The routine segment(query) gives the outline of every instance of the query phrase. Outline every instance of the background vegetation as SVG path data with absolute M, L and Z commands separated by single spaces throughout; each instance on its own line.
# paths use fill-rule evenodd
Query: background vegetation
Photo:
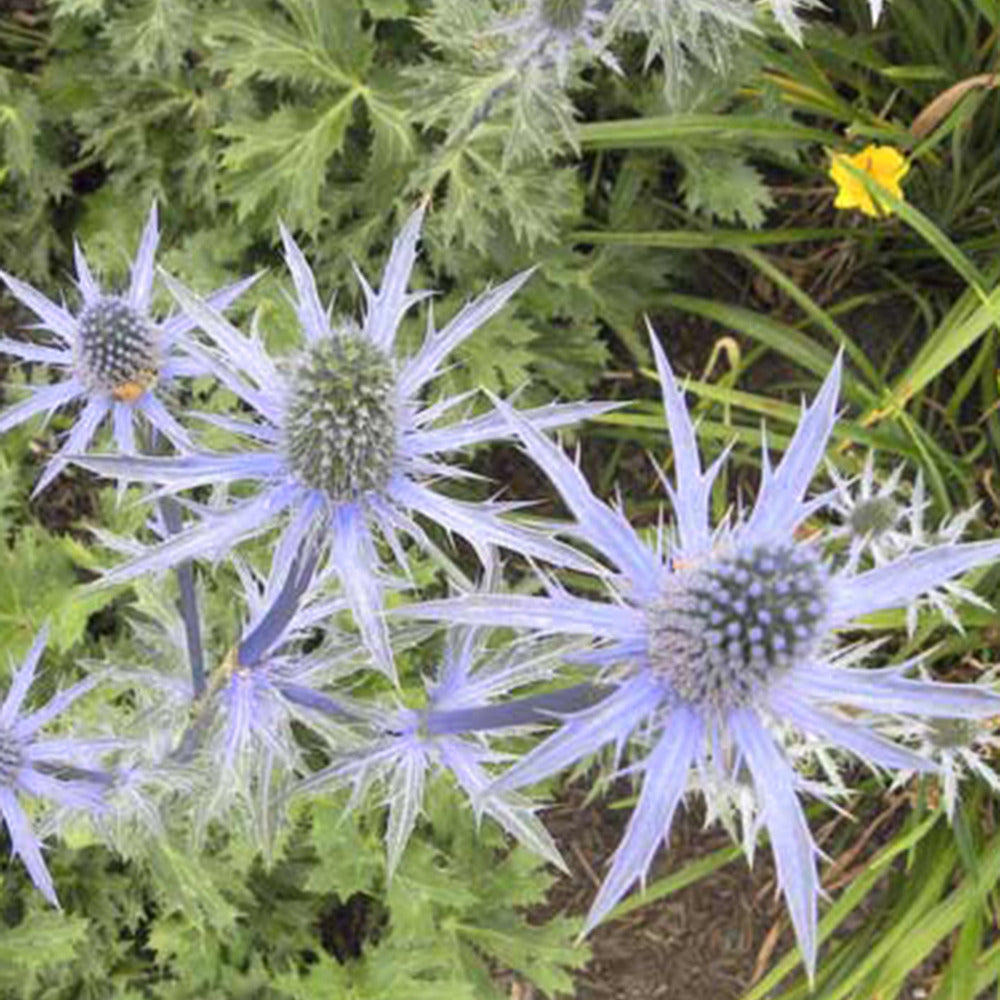
M 854 475 L 875 447 L 882 475 L 902 461 L 929 486 L 929 524 L 978 503 L 972 537 L 995 536 L 1000 525 L 1000 391 L 997 320 L 1000 303 L 1000 4 L 993 0 L 892 0 L 876 29 L 863 0 L 815 14 L 800 46 L 764 19 L 719 61 L 691 60 L 678 83 L 669 60 L 646 64 L 644 40 L 626 34 L 614 53 L 624 73 L 593 59 L 573 64 L 565 89 L 510 90 L 491 40 L 477 36 L 491 4 L 416 0 L 14 0 L 0 11 L 0 263 L 54 297 L 67 288 L 74 234 L 106 276 L 121 276 L 152 198 L 162 207 L 166 267 L 201 291 L 263 267 L 271 268 L 247 299 L 277 346 L 293 325 L 276 252 L 278 218 L 301 237 L 324 290 L 348 310 L 357 306 L 351 263 L 377 268 L 400 221 L 421 196 L 432 196 L 419 283 L 441 290 L 434 309 L 444 318 L 474 292 L 534 262 L 539 271 L 503 318 L 466 343 L 449 378 L 454 388 L 478 385 L 530 399 L 622 398 L 634 403 L 580 432 L 587 469 L 606 496 L 619 486 L 633 516 L 656 519 L 659 492 L 644 453 L 667 451 L 644 335 L 648 315 L 699 402 L 700 435 L 712 450 L 735 438 L 738 472 L 717 490 L 719 511 L 755 484 L 763 416 L 776 449 L 841 346 L 849 360 L 834 465 Z M 47 909 L 17 864 L 0 870 L 0 997 L 478 998 L 509 995 L 511 971 L 548 994 L 573 993 L 571 970 L 588 960 L 572 918 L 525 916 L 557 876 L 486 823 L 481 827 L 441 779 L 395 878 L 386 880 L 378 798 L 345 820 L 337 798 L 301 807 L 267 859 L 240 829 L 212 829 L 196 855 L 183 842 L 122 840 L 114 853 L 81 828 L 54 842 L 49 858 L 65 910 Z M 918 981 L 935 1000 L 977 998 L 1000 980 L 996 911 L 1000 866 L 996 802 L 970 789 L 951 825 L 931 783 L 907 788 L 907 805 L 856 851 L 860 820 L 823 844 L 832 859 L 816 996 L 828 1000 L 902 997 Z M 0 646 L 19 657 L 44 619 L 55 623 L 45 683 L 50 689 L 98 663 L 129 664 L 143 651 L 126 623 L 154 599 L 140 588 L 82 599 L 77 588 L 103 565 L 88 527 L 127 533 L 143 516 L 79 470 L 29 502 L 30 487 L 66 424 L 61 418 L 9 434 L 0 443 Z M 967 606 L 959 633 L 927 613 L 910 639 L 898 614 L 874 621 L 903 651 L 938 640 L 930 665 L 943 678 L 968 679 L 999 660 L 1000 626 L 994 613 Z M 912 161 L 903 199 L 882 219 L 834 209 L 829 152 L 852 152 L 871 142 L 896 146 Z M 743 1000 L 807 995 L 794 955 L 780 950 Z M 545 490 L 535 475 L 498 449 L 477 457 L 478 468 L 524 499 Z M 651 905 L 733 857 L 728 851 L 673 873 L 624 906 Z M 225 629 L 225 579 L 204 580 Z M 864 797 L 888 803 L 874 777 L 857 775 Z M 982 577 L 978 591 L 997 605 L 1000 573 Z M 27 322 L 9 298 L 2 303 L 5 329 Z M 8 385 L 34 377 L 29 365 L 5 372 Z M 413 656 L 405 681 L 416 690 L 423 665 Z M 111 692 L 93 718 L 123 709 Z

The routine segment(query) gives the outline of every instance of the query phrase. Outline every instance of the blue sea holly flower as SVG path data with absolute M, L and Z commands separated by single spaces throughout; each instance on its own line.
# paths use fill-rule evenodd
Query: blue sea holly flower
M 198 645 L 197 657 L 211 667 L 206 687 L 194 697 L 190 680 L 191 636 L 183 611 L 159 582 L 144 578 L 137 586 L 141 616 L 133 622 L 134 638 L 152 667 L 138 671 L 130 663 L 111 671 L 113 679 L 131 692 L 135 703 L 134 726 L 110 808 L 119 826 L 137 820 L 155 830 L 158 800 L 180 793 L 194 802 L 198 829 L 237 803 L 251 816 L 258 832 L 267 828 L 275 811 L 275 802 L 291 775 L 305 770 L 295 726 L 336 747 L 356 745 L 348 726 L 362 712 L 324 689 L 362 668 L 368 660 L 358 645 L 331 627 L 331 621 L 347 610 L 343 598 L 327 596 L 325 573 L 317 570 L 314 555 L 295 560 L 283 578 L 271 573 L 265 578 L 240 560 L 233 561 L 241 586 L 235 586 L 236 603 L 246 606 L 239 640 L 229 650 Z M 314 641 L 320 634 L 323 640 L 307 654 L 302 651 L 303 640 Z
M 469 400 L 467 394 L 427 403 L 425 390 L 453 350 L 505 305 L 531 273 L 524 272 L 466 305 L 439 331 L 430 318 L 423 345 L 410 357 L 400 357 L 393 348 L 403 315 L 429 293 L 407 293 L 423 212 L 413 213 L 395 242 L 378 293 L 359 275 L 368 307 L 362 324 L 333 322 L 321 302 L 311 270 L 289 232 L 282 230 L 286 259 L 294 284 L 303 346 L 294 356 L 276 361 L 267 353 L 256 330 L 245 336 L 177 282 L 166 280 L 183 308 L 213 342 L 198 353 L 255 417 L 254 421 L 220 418 L 223 425 L 242 434 L 246 447 L 226 454 L 201 452 L 174 458 L 83 457 L 79 462 L 95 471 L 158 483 L 168 490 L 245 481 L 260 487 L 255 494 L 220 511 L 206 511 L 202 523 L 105 577 L 114 582 L 226 547 L 270 528 L 283 513 L 288 515 L 275 555 L 280 574 L 310 535 L 327 545 L 354 615 L 379 668 L 391 675 L 393 658 L 381 613 L 383 581 L 375 537 L 385 538 L 399 563 L 406 565 L 398 534 L 408 535 L 425 548 L 434 548 L 416 518 L 425 518 L 467 539 L 487 562 L 493 546 L 503 546 L 540 559 L 593 568 L 570 548 L 500 518 L 509 506 L 495 502 L 467 503 L 443 495 L 433 485 L 468 474 L 444 462 L 442 454 L 508 436 L 511 430 L 499 412 L 441 421 Z M 537 427 L 557 426 L 605 412 L 607 404 L 553 404 L 525 412 L 522 418 Z
M 75 401 L 83 406 L 61 449 L 48 463 L 34 489 L 35 495 L 46 487 L 66 464 L 69 455 L 84 452 L 105 420 L 110 418 L 114 441 L 122 453 L 133 454 L 136 450 L 136 418 L 140 413 L 146 422 L 182 451 L 193 446 L 187 432 L 169 412 L 162 399 L 163 392 L 177 376 L 200 374 L 201 367 L 181 350 L 195 322 L 180 313 L 159 322 L 150 314 L 154 276 L 154 259 L 159 239 L 157 209 L 153 204 L 132 266 L 130 285 L 124 294 L 103 291 L 96 283 L 79 243 L 74 245 L 78 288 L 83 303 L 76 314 L 53 302 L 32 287 L 0 270 L 0 276 L 12 294 L 40 318 L 40 327 L 54 335 L 56 341 L 45 344 L 0 339 L 0 352 L 50 367 L 66 376 L 62 380 L 32 387 L 29 396 L 0 415 L 0 434 L 40 413 L 48 414 Z M 216 309 L 225 309 L 247 288 L 253 278 L 220 290 L 208 299 Z
M 953 820 L 959 796 L 959 785 L 966 777 L 975 777 L 985 783 L 993 794 L 1000 796 L 1000 776 L 996 771 L 994 763 L 1000 750 L 999 719 L 931 718 L 919 720 L 901 720 L 894 732 L 899 738 L 916 743 L 920 750 L 937 763 L 941 801 L 948 819 Z M 902 771 L 893 784 L 902 785 L 912 776 Z M 980 684 L 991 682 L 996 679 L 986 677 L 979 679 Z
M 544 713 L 507 715 L 502 708 L 504 699 L 516 690 L 552 680 L 558 671 L 565 648 L 552 642 L 509 644 L 499 651 L 486 649 L 486 630 L 454 629 L 450 634 L 437 677 L 427 682 L 427 704 L 418 710 L 398 703 L 391 707 L 375 707 L 368 716 L 369 738 L 352 751 L 340 751 L 329 766 L 304 779 L 299 790 L 312 792 L 333 787 L 352 787 L 356 801 L 374 784 L 384 790 L 388 816 L 385 831 L 389 874 L 395 870 L 419 816 L 428 779 L 434 772 L 449 772 L 480 815 L 485 814 L 500 824 L 509 834 L 549 862 L 565 870 L 561 856 L 530 801 L 511 791 L 493 794 L 491 769 L 511 758 L 490 744 L 488 731 L 463 731 L 470 718 L 490 717 L 492 726 L 508 737 L 512 728 L 523 726 L 525 732 L 552 717 Z
M 24 661 L 15 672 L 0 708 L 0 814 L 9 834 L 13 851 L 24 863 L 35 885 L 50 903 L 59 906 L 52 879 L 42 856 L 41 846 L 18 799 L 18 793 L 48 801 L 62 807 L 97 812 L 104 808 L 104 795 L 111 781 L 110 775 L 94 768 L 98 757 L 108 749 L 108 741 L 89 741 L 65 737 L 39 738 L 39 731 L 95 685 L 97 679 L 90 677 L 55 695 L 46 705 L 30 713 L 22 710 L 46 642 L 46 632 L 44 628 L 36 638 Z
M 662 349 L 653 339 L 673 453 L 675 482 L 661 476 L 675 516 L 674 531 L 647 542 L 621 513 L 595 497 L 575 464 L 554 444 L 511 410 L 505 410 L 531 457 L 550 477 L 576 519 L 570 530 L 615 566 L 611 602 L 600 602 L 554 588 L 547 596 L 475 594 L 400 608 L 402 613 L 454 623 L 522 627 L 543 633 L 588 636 L 597 643 L 587 656 L 612 691 L 597 704 L 564 718 L 557 730 L 497 779 L 496 792 L 532 784 L 613 743 L 621 753 L 632 737 L 647 750 L 630 770 L 642 783 L 641 795 L 585 925 L 592 929 L 646 872 L 690 783 L 713 772 L 730 777 L 744 771 L 757 799 L 756 813 L 768 831 L 779 880 L 808 971 L 815 968 L 818 881 L 815 847 L 798 796 L 807 787 L 795 772 L 787 747 L 802 737 L 854 754 L 870 765 L 891 769 L 933 770 L 934 763 L 881 735 L 877 722 L 895 716 L 972 719 L 998 714 L 1000 696 L 980 686 L 938 683 L 904 676 L 912 664 L 867 670 L 837 650 L 837 634 L 861 615 L 906 604 L 947 579 L 1000 558 L 1000 541 L 939 545 L 861 572 L 834 568 L 815 541 L 800 540 L 797 528 L 828 499 L 808 500 L 805 495 L 835 423 L 841 363 L 838 358 L 814 402 L 806 410 L 778 467 L 763 453 L 761 490 L 752 509 L 715 527 L 710 523 L 710 494 L 726 453 L 705 470 L 699 458 L 695 430 Z M 710 794 L 712 781 L 700 781 L 702 792 Z
M 846 538 L 848 566 L 854 568 L 873 564 L 879 566 L 926 548 L 958 542 L 977 515 L 977 506 L 962 510 L 943 520 L 933 529 L 926 525 L 926 512 L 930 506 L 922 476 L 918 471 L 912 486 L 902 483 L 904 468 L 898 465 L 883 483 L 877 483 L 874 465 L 874 454 L 869 452 L 861 474 L 856 481 L 845 480 L 833 467 L 829 471 L 835 487 L 828 507 L 841 519 L 841 525 L 827 532 L 827 538 Z M 962 623 L 954 606 L 962 602 L 975 604 L 988 610 L 991 606 L 967 587 L 955 581 L 946 581 L 939 587 L 928 590 L 906 607 L 907 632 L 911 637 L 915 634 L 921 609 L 933 609 L 953 627 L 962 630 Z

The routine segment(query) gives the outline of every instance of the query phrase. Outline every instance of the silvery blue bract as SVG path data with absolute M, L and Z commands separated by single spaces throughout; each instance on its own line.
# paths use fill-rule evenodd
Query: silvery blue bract
M 508 506 L 497 502 L 468 503 L 445 496 L 432 485 L 466 473 L 444 461 L 441 455 L 510 435 L 510 427 L 497 411 L 472 418 L 455 417 L 467 394 L 427 403 L 424 390 L 456 347 L 499 311 L 531 274 L 526 271 L 466 305 L 439 331 L 430 319 L 422 346 L 410 357 L 398 357 L 395 338 L 405 313 L 429 293 L 407 293 L 423 216 L 422 208 L 410 217 L 393 246 L 379 292 L 360 277 L 368 307 L 362 324 L 334 323 L 321 303 L 312 272 L 291 236 L 283 230 L 286 260 L 293 280 L 303 345 L 297 356 L 282 364 L 270 356 L 255 331 L 245 336 L 209 305 L 169 278 L 165 280 L 189 317 L 210 337 L 211 347 L 191 350 L 253 413 L 253 421 L 216 417 L 215 422 L 243 435 L 244 449 L 224 454 L 201 451 L 175 458 L 80 457 L 79 463 L 98 472 L 161 484 L 170 490 L 247 481 L 257 485 L 256 494 L 221 511 L 207 511 L 201 524 L 107 575 L 107 581 L 119 581 L 211 551 L 217 554 L 286 518 L 274 557 L 278 577 L 304 545 L 318 544 L 333 560 L 351 609 L 378 668 L 390 675 L 394 669 L 388 634 L 381 613 L 384 586 L 375 537 L 385 538 L 401 564 L 406 564 L 398 536 L 407 535 L 426 548 L 432 547 L 418 520 L 423 517 L 468 540 L 487 563 L 494 545 L 553 562 L 587 568 L 587 561 L 564 545 L 500 518 Z M 608 404 L 554 404 L 525 412 L 522 419 L 539 428 L 561 426 L 605 411 Z
M 14 295 L 41 319 L 40 327 L 54 334 L 57 342 L 45 345 L 0 339 L 0 352 L 52 367 L 67 376 L 59 382 L 32 387 L 30 396 L 0 415 L 0 434 L 40 413 L 49 413 L 78 400 L 84 404 L 61 450 L 49 462 L 33 491 L 37 494 L 50 483 L 73 455 L 85 451 L 103 422 L 110 416 L 115 443 L 123 454 L 136 453 L 136 416 L 140 416 L 181 451 L 193 446 L 187 432 L 168 411 L 158 393 L 177 377 L 202 373 L 202 367 L 182 350 L 195 323 L 181 313 L 158 322 L 151 315 L 155 255 L 159 240 L 157 208 L 153 204 L 132 266 L 130 286 L 124 295 L 103 292 L 95 282 L 80 245 L 74 247 L 81 307 L 75 315 L 19 280 L 1 271 L 0 276 Z M 214 308 L 224 310 L 255 280 L 251 278 L 215 292 L 208 300 Z
M 7 828 L 14 853 L 22 859 L 35 885 L 52 905 L 58 905 L 55 889 L 41 851 L 41 846 L 18 799 L 18 793 L 43 799 L 67 808 L 98 812 L 104 808 L 104 796 L 113 778 L 109 775 L 93 768 L 94 763 L 109 747 L 109 741 L 76 739 L 65 737 L 39 738 L 39 731 L 63 712 L 77 699 L 95 686 L 96 678 L 90 677 L 57 694 L 44 706 L 32 712 L 24 712 L 24 705 L 46 642 L 46 632 L 42 629 L 21 665 L 15 672 L 0 708 L 0 816 Z
M 691 781 L 707 794 L 743 771 L 752 783 L 758 815 L 768 830 L 783 893 L 809 971 L 815 969 L 818 884 L 814 845 L 799 798 L 802 783 L 785 752 L 785 739 L 796 734 L 854 754 L 875 767 L 931 771 L 935 763 L 880 735 L 867 716 L 908 715 L 974 719 L 1000 713 L 1000 696 L 981 686 L 936 683 L 904 676 L 913 663 L 877 670 L 846 666 L 858 657 L 837 652 L 837 633 L 860 615 L 907 604 L 944 581 L 1000 557 L 1000 541 L 935 546 L 861 573 L 829 566 L 816 542 L 800 540 L 797 528 L 828 499 L 807 500 L 806 493 L 834 426 L 841 365 L 838 358 L 813 404 L 805 412 L 779 466 L 773 470 L 764 452 L 762 482 L 756 504 L 746 515 L 713 528 L 709 518 L 712 486 L 726 454 L 706 470 L 701 465 L 694 428 L 665 355 L 653 338 L 676 474 L 674 483 L 661 476 L 675 515 L 674 531 L 650 546 L 621 514 L 595 497 L 576 465 L 554 444 L 511 410 L 505 410 L 530 456 L 547 472 L 576 519 L 568 531 L 602 554 L 613 567 L 610 602 L 593 601 L 554 587 L 547 596 L 473 595 L 409 606 L 402 612 L 452 623 L 521 627 L 542 633 L 590 636 L 597 645 L 588 658 L 612 692 L 595 706 L 566 717 L 557 730 L 498 779 L 495 792 L 532 784 L 613 743 L 620 752 L 633 737 L 649 749 L 632 771 L 642 776 L 642 792 L 586 925 L 594 927 L 646 872 Z

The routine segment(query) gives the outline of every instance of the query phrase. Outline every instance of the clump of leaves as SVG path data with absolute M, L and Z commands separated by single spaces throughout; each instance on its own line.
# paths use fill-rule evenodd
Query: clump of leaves
M 570 971 L 586 962 L 587 948 L 573 943 L 580 922 L 559 917 L 534 925 L 518 912 L 543 900 L 552 877 L 526 849 L 505 847 L 502 835 L 487 825 L 478 831 L 469 809 L 442 785 L 429 797 L 427 821 L 420 826 L 391 882 L 387 878 L 376 817 L 346 810 L 343 802 L 327 801 L 301 806 L 268 865 L 233 833 L 212 832 L 202 852 L 191 852 L 181 840 L 142 839 L 132 845 L 125 863 L 95 844 L 56 848 L 50 856 L 66 913 L 47 911 L 18 868 L 7 870 L 0 881 L 0 996 L 140 997 L 174 1000 L 197 995 L 264 996 L 293 1000 L 324 994 L 372 1000 L 446 995 L 474 1000 L 502 1000 L 502 975 L 517 974 L 548 996 L 571 991 Z

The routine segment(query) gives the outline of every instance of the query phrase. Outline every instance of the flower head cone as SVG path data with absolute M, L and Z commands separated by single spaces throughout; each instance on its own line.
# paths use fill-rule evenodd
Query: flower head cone
M 869 217 L 879 217 L 892 211 L 874 195 L 858 175 L 858 171 L 868 176 L 873 183 L 899 200 L 904 197 L 900 182 L 908 173 L 910 164 L 897 149 L 887 146 L 870 145 L 855 155 L 833 153 L 829 174 L 837 187 L 837 193 L 834 203 L 835 208 L 846 210 L 856 208 Z
M 646 872 L 692 779 L 713 771 L 730 776 L 744 768 L 757 803 L 754 812 L 768 831 L 779 880 L 808 970 L 815 968 L 818 882 L 815 848 L 798 795 L 805 788 L 785 747 L 791 735 L 849 752 L 876 768 L 927 770 L 934 763 L 882 736 L 875 725 L 886 716 L 976 718 L 997 714 L 1000 697 L 980 686 L 938 683 L 904 676 L 912 664 L 868 670 L 836 651 L 836 631 L 868 612 L 905 605 L 943 581 L 1000 557 L 1000 541 L 935 546 L 863 572 L 835 571 L 814 543 L 799 541 L 796 530 L 822 502 L 805 498 L 835 422 L 841 363 L 838 358 L 815 401 L 804 412 L 780 464 L 774 469 L 764 453 L 762 484 L 755 505 L 745 516 L 714 528 L 710 522 L 710 493 L 725 456 L 703 469 L 693 426 L 663 351 L 653 339 L 677 478 L 662 477 L 675 517 L 673 536 L 648 542 L 631 527 L 622 512 L 595 498 L 576 465 L 542 434 L 509 411 L 529 455 L 549 475 L 576 519 L 570 530 L 613 564 L 612 601 L 601 603 L 555 589 L 547 596 L 475 595 L 405 607 L 405 614 L 477 625 L 494 624 L 591 638 L 597 644 L 589 657 L 614 689 L 596 705 L 566 718 L 556 731 L 497 780 L 497 791 L 531 784 L 613 743 L 621 752 L 632 738 L 649 749 L 631 770 L 643 781 L 638 803 L 587 921 L 593 928 Z M 699 785 L 709 795 L 711 781 Z
M 163 392 L 176 377 L 200 373 L 200 367 L 182 351 L 194 322 L 180 313 L 159 322 L 151 316 L 154 260 L 159 240 L 157 208 L 153 204 L 132 266 L 130 284 L 125 294 L 107 293 L 97 285 L 80 245 L 74 247 L 81 306 L 75 315 L 31 287 L 0 270 L 0 276 L 12 294 L 40 318 L 40 327 L 54 335 L 54 341 L 44 344 L 0 338 L 0 352 L 41 364 L 66 376 L 59 381 L 32 387 L 29 396 L 0 415 L 0 434 L 40 413 L 49 414 L 76 401 L 83 405 L 60 451 L 50 460 L 34 489 L 37 494 L 53 480 L 72 455 L 85 451 L 103 424 L 110 421 L 114 443 L 123 454 L 135 454 L 138 416 L 182 451 L 192 446 L 189 436 L 163 403 Z M 216 308 L 225 309 L 249 286 L 249 279 L 220 290 L 208 299 Z
M 252 422 L 222 418 L 225 426 L 242 434 L 246 447 L 228 454 L 198 452 L 179 458 L 150 459 L 83 458 L 81 464 L 98 471 L 159 483 L 169 490 L 242 481 L 258 485 L 256 494 L 223 510 L 206 512 L 202 524 L 108 575 L 108 581 L 125 579 L 208 551 L 221 552 L 238 541 L 266 530 L 285 518 L 274 558 L 281 572 L 310 537 L 321 539 L 343 584 L 350 607 L 380 670 L 393 672 L 387 632 L 381 613 L 384 578 L 376 541 L 382 537 L 402 564 L 401 533 L 429 549 L 433 546 L 418 522 L 423 518 L 469 540 L 486 563 L 497 545 L 548 561 L 585 565 L 569 548 L 501 518 L 508 505 L 492 502 L 471 504 L 444 496 L 432 484 L 465 475 L 442 459 L 442 454 L 510 435 L 509 426 L 498 412 L 441 422 L 468 399 L 465 395 L 427 404 L 422 397 L 452 350 L 501 309 L 530 275 L 523 273 L 469 303 L 439 331 L 430 320 L 423 345 L 411 357 L 399 357 L 394 348 L 399 324 L 410 308 L 428 294 L 407 292 L 424 210 L 412 214 L 393 246 L 379 292 L 359 276 L 368 306 L 363 324 L 334 324 L 320 300 L 311 270 L 291 236 L 283 230 L 286 259 L 294 284 L 303 344 L 298 354 L 284 365 L 269 356 L 255 330 L 247 337 L 176 282 L 167 281 L 182 306 L 213 342 L 199 354 L 254 415 Z M 552 404 L 523 414 L 533 427 L 557 426 L 603 412 L 603 404 Z
M 33 882 L 49 902 L 58 906 L 54 884 L 43 858 L 40 843 L 19 800 L 19 794 L 48 801 L 60 807 L 96 812 L 103 809 L 105 793 L 112 780 L 109 775 L 95 768 L 98 757 L 108 749 L 107 741 L 89 741 L 64 737 L 46 739 L 39 737 L 39 731 L 95 685 L 95 678 L 89 678 L 55 695 L 46 705 L 31 712 L 24 712 L 24 704 L 46 641 L 46 631 L 42 629 L 22 664 L 15 672 L 0 708 L 0 816 L 7 829 L 14 853 L 22 860 Z

